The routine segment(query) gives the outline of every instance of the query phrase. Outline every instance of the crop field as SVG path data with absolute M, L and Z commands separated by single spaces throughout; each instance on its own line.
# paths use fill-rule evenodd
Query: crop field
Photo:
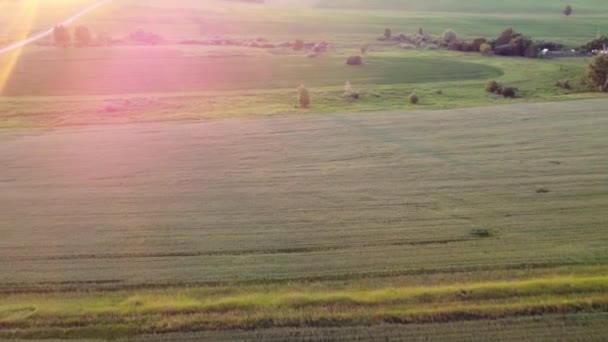
M 565 17 L 556 1 L 408 0 L 273 0 L 265 5 L 219 0 L 112 0 L 76 22 L 115 39 L 117 44 L 58 47 L 47 37 L 0 56 L 0 340 L 91 341 L 378 341 L 476 340 L 603 341 L 608 333 L 608 101 L 604 93 L 592 93 L 583 80 L 590 57 L 536 58 L 502 57 L 402 45 L 378 39 L 388 27 L 394 35 L 422 30 L 434 36 L 452 28 L 461 39 L 495 38 L 508 26 L 537 40 L 552 40 L 574 48 L 608 32 L 608 7 L 600 0 L 573 0 L 574 15 Z M 96 0 L 0 1 L 0 48 L 57 24 Z M 127 37 L 137 28 L 163 37 L 154 45 L 131 43 Z M 512 100 L 484 90 L 490 80 L 519 89 Z M 296 41 L 329 43 L 328 51 L 315 54 L 283 44 Z M 311 108 L 300 108 L 295 91 L 301 83 L 309 89 Z M 347 66 L 347 57 L 362 54 L 363 66 Z M 412 91 L 421 98 L 417 105 L 407 102 Z M 347 80 L 358 97 L 345 96 Z M 568 90 L 555 84 L 569 79 Z
M 606 255 L 607 157 L 599 152 L 608 148 L 605 132 L 608 125 L 603 99 L 548 104 L 528 104 L 475 109 L 235 120 L 201 124 L 175 125 L 112 126 L 54 131 L 18 130 L 3 132 L 1 140 L 3 238 L 0 242 L 0 274 L 4 274 L 0 307 L 3 337 L 118 337 L 132 334 L 200 330 L 359 325 L 402 322 L 416 324 L 551 313 L 602 312 L 606 310 Z

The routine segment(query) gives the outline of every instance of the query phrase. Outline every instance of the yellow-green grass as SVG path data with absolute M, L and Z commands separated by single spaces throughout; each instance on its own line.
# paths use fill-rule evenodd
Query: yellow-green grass
M 389 278 L 384 281 L 366 280 L 345 284 L 329 282 L 270 284 L 264 285 L 171 287 L 162 289 L 44 293 L 7 294 L 0 299 L 0 336 L 33 338 L 40 337 L 118 337 L 149 333 L 185 332 L 190 331 L 290 327 L 345 326 L 390 323 L 414 324 L 448 322 L 574 312 L 600 312 L 608 309 L 608 277 L 605 267 L 589 267 L 575 275 L 563 274 L 574 269 L 548 269 L 543 277 L 538 278 L 517 276 L 516 272 L 502 272 L 501 276 L 514 275 L 515 279 L 498 281 L 463 281 L 449 276 L 433 285 L 417 286 L 406 283 L 407 278 Z
M 345 342 L 358 341 L 362 342 L 391 341 L 470 341 L 474 340 L 487 341 L 520 341 L 527 340 L 553 342 L 557 340 L 570 341 L 600 342 L 605 340 L 605 324 L 608 314 L 604 313 L 579 314 L 571 314 L 508 318 L 504 319 L 475 321 L 466 321 L 430 324 L 416 324 L 396 325 L 384 324 L 373 326 L 290 328 L 279 328 L 247 331 L 243 330 L 217 331 L 208 331 L 188 333 L 176 333 L 157 335 L 146 335 L 129 341 L 204 341 L 210 340 L 219 342 L 230 341 L 252 342 L 257 341 L 324 341 Z

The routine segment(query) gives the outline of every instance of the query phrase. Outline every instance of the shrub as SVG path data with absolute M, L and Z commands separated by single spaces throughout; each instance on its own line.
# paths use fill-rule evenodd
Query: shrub
M 443 91 L 440 89 L 439 88 L 436 92 L 437 95 L 443 95 Z
M 447 44 L 449 44 L 457 40 L 457 36 L 455 32 L 451 29 L 449 29 L 445 31 L 443 35 L 443 41 Z
M 499 83 L 494 80 L 488 82 L 485 87 L 486 92 L 492 93 L 496 93 L 500 88 L 500 87 Z
M 487 43 L 487 40 L 484 38 L 476 38 L 478 39 L 474 39 L 472 43 L 472 47 L 473 51 L 477 52 L 481 52 L 480 51 L 482 45 Z
M 448 50 L 457 51 L 462 51 L 463 48 L 462 43 L 462 42 L 457 41 L 453 41 L 448 44 Z
M 87 46 L 91 44 L 92 38 L 90 30 L 85 26 L 80 25 L 75 28 L 74 36 L 75 38 L 76 43 L 81 46 Z
M 490 55 L 492 51 L 492 48 L 490 44 L 485 43 L 481 45 L 479 50 L 481 54 L 486 55 Z
M 559 80 L 555 82 L 555 86 L 560 88 L 567 89 L 571 89 L 571 86 L 569 80 L 565 79 L 567 80 Z
M 386 28 L 384 31 L 384 37 L 386 40 L 390 40 L 392 37 L 392 30 L 390 28 Z
M 408 96 L 408 99 L 410 103 L 415 105 L 418 104 L 419 100 L 420 100 L 419 97 L 415 91 Z
M 607 45 L 608 47 L 608 37 L 604 36 L 602 36 L 584 45 L 579 49 L 586 52 L 591 52 L 595 50 L 603 50 Z
M 298 100 L 301 108 L 309 108 L 311 102 L 309 90 L 308 92 L 307 88 L 303 86 L 305 85 L 300 85 L 297 90 L 298 92 Z
M 155 45 L 161 42 L 162 39 L 159 35 L 152 32 L 148 32 L 141 28 L 139 28 L 129 33 L 128 39 L 133 42 L 149 45 Z
M 514 98 L 516 95 L 517 89 L 512 87 L 502 87 L 501 93 L 503 97 L 508 98 Z
M 588 66 L 587 73 L 587 82 L 590 86 L 598 91 L 603 92 L 608 92 L 608 55 L 604 54 L 599 54 L 593 58 L 590 62 Z
M 496 55 L 505 56 L 515 56 L 519 55 L 517 47 L 514 46 L 510 44 L 505 44 L 503 45 L 498 45 L 494 48 L 494 52 Z
M 304 44 L 303 40 L 298 39 L 294 42 L 293 46 L 293 50 L 300 51 L 304 49 Z
M 54 44 L 58 46 L 63 46 L 65 47 L 69 45 L 71 41 L 71 37 L 69 32 L 66 27 L 63 26 L 63 25 L 59 25 L 54 27 L 53 32 L 53 36 Z
M 360 95 L 359 93 L 354 90 L 350 82 L 348 81 L 346 81 L 344 88 L 344 97 L 350 98 L 353 99 L 359 99 Z
M 570 16 L 573 12 L 573 10 L 572 6 L 568 5 L 563 9 L 562 13 L 566 16 Z
M 355 66 L 362 65 L 362 57 L 360 56 L 349 56 L 346 63 L 348 65 Z

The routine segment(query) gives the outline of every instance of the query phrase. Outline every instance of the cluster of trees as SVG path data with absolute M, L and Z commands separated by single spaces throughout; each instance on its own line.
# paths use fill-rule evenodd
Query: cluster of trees
M 469 52 L 479 52 L 486 55 L 492 53 L 503 56 L 519 56 L 532 58 L 536 58 L 540 52 L 538 44 L 528 37 L 516 32 L 511 28 L 507 28 L 501 33 L 499 37 L 493 40 L 488 40 L 484 38 L 479 38 L 469 41 L 459 41 L 453 31 L 449 30 L 444 34 L 444 40 L 448 45 L 448 49 L 456 51 Z
M 593 40 L 579 48 L 580 51 L 591 53 L 606 50 L 608 47 L 608 37 L 606 36 L 601 36 L 594 40 Z
M 110 45 L 114 40 L 109 35 L 102 33 L 98 34 L 95 38 L 89 28 L 82 25 L 76 26 L 72 32 L 66 27 L 62 25 L 54 26 L 53 33 L 53 41 L 56 46 L 66 47 L 71 46 L 84 47 L 94 45 Z M 140 28 L 130 32 L 126 38 L 127 41 L 138 44 L 155 45 L 163 41 L 162 40 L 161 36 L 155 33 L 146 31 Z
M 53 41 L 55 45 L 65 47 L 72 45 L 80 47 L 90 46 L 93 42 L 93 36 L 91 32 L 88 27 L 81 25 L 74 27 L 73 35 L 64 25 L 59 25 L 54 27 L 53 32 Z M 100 43 L 103 43 L 107 39 L 105 34 L 100 34 L 97 38 Z
M 72 44 L 73 39 L 76 46 L 89 46 L 92 41 L 92 35 L 90 30 L 85 26 L 80 25 L 75 27 L 73 37 L 69 30 L 63 25 L 59 25 L 54 27 L 53 32 L 53 40 L 55 45 L 60 46 L 66 47 Z

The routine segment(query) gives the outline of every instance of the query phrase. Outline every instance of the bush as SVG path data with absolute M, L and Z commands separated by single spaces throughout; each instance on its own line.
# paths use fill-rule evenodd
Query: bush
M 496 93 L 500 88 L 500 87 L 499 83 L 494 80 L 488 82 L 485 87 L 485 91 L 491 93 Z
M 348 65 L 355 66 L 362 65 L 362 57 L 360 56 L 349 56 L 346 63 Z
M 129 41 L 149 45 L 155 45 L 161 42 L 161 37 L 157 34 L 150 32 L 148 32 L 141 28 L 139 28 L 129 33 L 128 39 Z
M 501 92 L 502 96 L 506 98 L 514 98 L 516 95 L 517 89 L 512 87 L 502 87 Z
M 555 86 L 560 88 L 567 89 L 571 89 L 571 86 L 569 80 L 565 79 L 567 80 L 559 80 L 555 82 Z
M 300 51 L 304 49 L 304 42 L 302 40 L 298 39 L 294 42 L 293 46 L 293 50 Z
M 588 66 L 587 73 L 587 82 L 589 86 L 598 91 L 603 92 L 608 92 L 608 55 L 604 54 L 599 54 L 593 58 L 590 62 Z
M 482 45 L 487 43 L 487 40 L 484 38 L 476 38 L 478 39 L 474 39 L 472 43 L 472 47 L 473 51 L 478 52 L 480 52 L 481 48 Z
M 443 35 L 443 41 L 447 44 L 449 45 L 451 43 L 457 41 L 457 34 L 451 29 L 449 29 L 445 31 Z
M 568 5 L 563 9 L 562 13 L 566 16 L 570 16 L 573 12 L 573 10 L 572 6 Z
M 63 25 L 59 25 L 54 27 L 53 32 L 53 36 L 54 44 L 58 46 L 63 46 L 65 47 L 69 45 L 71 41 L 71 37 L 69 32 L 66 27 L 62 26 Z
M 408 99 L 410 103 L 415 105 L 418 104 L 419 100 L 420 100 L 419 97 L 415 91 L 408 96 Z
M 581 50 L 585 52 L 590 52 L 599 50 L 603 50 L 607 45 L 608 47 L 608 37 L 604 36 L 602 36 L 582 46 L 580 49 Z
M 76 43 L 80 46 L 87 46 L 91 44 L 92 38 L 91 33 L 87 27 L 85 26 L 80 25 L 75 28 L 75 32 L 74 35 Z
M 457 41 L 453 41 L 448 44 L 448 50 L 457 51 L 462 51 L 463 48 L 462 43 L 462 42 Z
M 392 37 L 392 30 L 390 28 L 386 28 L 384 32 L 384 37 L 386 40 L 390 40 Z
M 344 88 L 344 97 L 348 98 L 355 99 L 355 100 L 360 98 L 360 94 L 354 90 L 350 82 L 348 81 L 346 81 Z
M 521 36 L 521 34 L 514 32 L 512 28 L 508 28 L 504 30 L 501 34 L 496 40 L 494 46 L 499 46 L 508 44 L 514 39 L 520 36 Z
M 308 92 L 307 88 L 303 86 L 305 85 L 300 85 L 297 90 L 298 92 L 298 100 L 301 108 L 309 108 L 311 102 L 309 90 Z
M 494 48 L 494 52 L 496 55 L 505 56 L 516 56 L 520 55 L 518 49 L 514 46 L 510 44 L 506 44 L 502 45 L 498 45 Z
M 481 45 L 479 50 L 481 54 L 486 55 L 490 55 L 492 51 L 492 48 L 490 44 L 485 43 Z

